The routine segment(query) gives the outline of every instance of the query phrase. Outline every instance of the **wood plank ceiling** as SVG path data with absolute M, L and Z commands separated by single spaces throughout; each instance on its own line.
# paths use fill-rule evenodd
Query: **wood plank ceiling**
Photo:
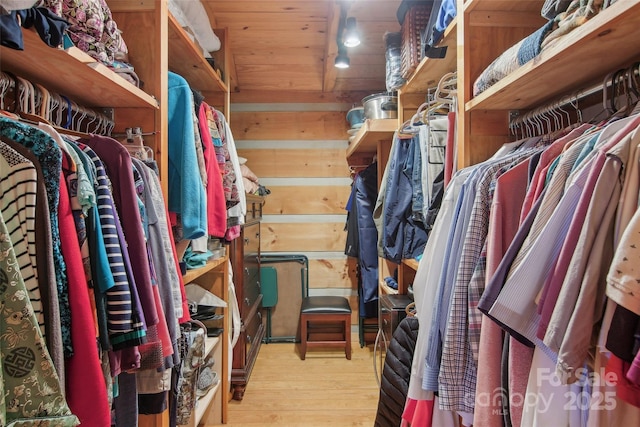
M 396 13 L 400 0 L 203 0 L 214 29 L 227 27 L 231 54 L 231 92 L 261 91 L 360 92 L 376 93 L 385 91 L 385 48 L 383 36 L 386 31 L 399 31 L 400 27 L 396 18 Z M 356 18 L 362 42 L 359 46 L 347 50 L 351 65 L 349 69 L 336 69 L 334 65 L 337 49 L 336 39 L 342 7 L 346 8 L 347 16 Z

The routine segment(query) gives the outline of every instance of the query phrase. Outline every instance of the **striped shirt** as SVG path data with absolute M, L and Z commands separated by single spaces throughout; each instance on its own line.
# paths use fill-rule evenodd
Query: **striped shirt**
M 76 144 L 86 153 L 94 164 L 96 168 L 98 186 L 96 191 L 97 209 L 102 237 L 113 279 L 113 286 L 107 289 L 99 289 L 105 294 L 107 302 L 107 313 L 108 327 L 111 343 L 114 349 L 122 348 L 140 344 L 145 328 L 141 315 L 136 309 L 136 299 L 135 287 L 132 281 L 133 275 L 130 269 L 130 265 L 126 260 L 127 254 L 123 247 L 124 241 L 120 239 L 119 232 L 120 225 L 117 213 L 114 209 L 110 189 L 110 183 L 106 174 L 101 160 L 91 148 L 81 143 Z
M 38 284 L 35 237 L 35 214 L 37 183 L 37 173 L 33 163 L 4 143 L 0 141 L 0 209 L 13 245 L 17 261 L 35 314 L 43 336 L 46 335 L 42 300 Z

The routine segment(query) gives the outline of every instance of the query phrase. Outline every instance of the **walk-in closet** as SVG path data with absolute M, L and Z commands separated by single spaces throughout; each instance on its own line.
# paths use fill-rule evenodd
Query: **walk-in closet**
M 640 210 L 640 0 L 0 0 L 0 426 L 15 427 L 333 426 L 418 427 L 610 427 L 640 425 Z

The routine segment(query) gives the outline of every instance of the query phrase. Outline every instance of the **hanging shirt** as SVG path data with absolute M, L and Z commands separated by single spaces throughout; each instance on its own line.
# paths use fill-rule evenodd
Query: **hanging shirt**
M 484 289 L 484 280 L 471 281 L 474 271 L 479 268 L 478 278 L 484 278 L 484 264 L 479 262 L 489 226 L 489 210 L 492 199 L 490 195 L 491 183 L 502 168 L 532 155 L 534 151 L 524 150 L 495 160 L 491 160 L 479 166 L 476 176 L 475 191 L 470 191 L 471 208 L 461 243 L 460 260 L 458 266 L 449 310 L 447 327 L 443 343 L 442 362 L 438 377 L 440 402 L 443 408 L 456 411 L 473 412 L 473 402 L 467 397 L 475 394 L 476 372 L 477 368 L 473 349 L 477 349 L 480 334 L 472 333 L 480 329 L 481 315 L 476 306 Z
M 532 159 L 527 159 L 503 173 L 497 178 L 490 213 L 486 252 L 486 277 L 491 277 L 494 272 L 516 233 L 519 225 L 519 216 L 526 192 L 529 164 Z M 501 354 L 504 341 L 501 327 L 483 315 L 478 345 L 477 376 L 476 397 L 495 396 L 495 390 L 501 390 Z M 489 427 L 502 427 L 503 420 L 495 415 L 501 412 L 503 403 L 492 398 L 487 404 L 475 405 L 474 416 L 474 424 Z M 515 408 L 510 408 L 509 413 L 513 415 Z M 527 389 L 525 380 L 523 389 Z M 509 389 L 513 391 L 510 383 Z M 518 426 L 519 422 L 513 424 Z
M 224 172 L 234 177 L 231 186 L 231 200 L 234 205 L 231 207 L 227 206 L 228 210 L 227 216 L 239 218 L 240 224 L 244 224 L 244 218 L 247 212 L 246 195 L 243 181 L 241 180 L 242 175 L 236 147 L 233 135 L 224 115 L 217 110 L 216 113 L 224 124 L 224 132 L 223 145 L 226 145 L 229 157 L 225 163 L 225 167 L 229 169 Z
M 60 248 L 60 241 L 57 210 L 59 198 L 59 178 L 61 170 L 61 153 L 54 140 L 42 131 L 8 118 L 0 116 L 0 134 L 30 149 L 39 159 L 43 172 L 47 194 L 51 227 L 52 247 L 60 312 L 61 328 L 62 339 L 65 357 L 70 357 L 73 353 L 72 341 L 70 332 L 71 316 L 69 305 L 69 297 L 65 263 Z
M 632 156 L 631 149 L 635 150 L 640 140 L 640 133 L 636 129 L 617 142 L 618 138 L 612 137 L 610 143 L 598 150 L 597 159 L 603 158 L 603 166 L 599 174 L 595 177 L 596 183 L 587 211 L 584 216 L 584 225 L 578 237 L 574 239 L 576 249 L 569 263 L 566 276 L 560 286 L 556 303 L 547 299 L 542 311 L 543 321 L 550 312 L 549 326 L 544 337 L 545 343 L 558 351 L 558 370 L 565 373 L 571 373 L 582 366 L 589 350 L 593 328 L 599 321 L 603 309 L 606 281 L 602 280 L 611 262 L 612 257 L 614 221 L 616 208 L 622 186 L 620 175 Z M 627 130 L 640 122 L 627 124 Z M 628 131 L 623 129 L 618 135 Z
M 636 236 L 640 235 L 640 210 L 636 210 L 623 230 L 619 243 L 616 247 L 616 252 L 607 276 L 607 286 L 606 290 L 607 296 L 620 305 L 633 312 L 640 316 L 640 297 L 638 290 L 639 286 L 640 274 L 637 261 L 640 257 L 640 239 Z M 638 151 L 637 146 L 633 147 L 636 152 L 633 159 L 637 161 Z M 629 166 L 631 168 L 638 163 L 636 161 L 632 161 Z M 637 204 L 637 187 L 634 194 Z
M 436 295 L 444 261 L 444 252 L 440 249 L 446 245 L 454 217 L 453 213 L 461 186 L 471 169 L 465 169 L 455 175 L 446 190 L 441 205 L 441 214 L 437 216 L 433 229 L 422 256 L 414 281 L 414 298 L 421 327 L 420 327 L 414 355 L 408 392 L 408 398 L 418 400 L 433 399 L 433 393 L 427 393 L 422 389 L 426 353 L 428 348 L 429 334 L 432 324 L 436 319 L 432 314 L 437 308 L 436 301 Z
M 208 235 L 221 238 L 224 237 L 226 230 L 227 217 L 225 195 L 223 187 L 223 178 L 216 157 L 215 149 L 211 131 L 210 124 L 215 124 L 215 122 L 208 120 L 209 106 L 205 103 L 201 103 L 198 114 L 198 122 L 200 129 L 200 135 L 202 139 L 203 151 L 206 169 L 207 179 L 206 191 L 207 203 Z
M 96 344 L 96 333 L 86 279 L 84 273 L 81 254 L 67 187 L 64 182 L 64 177 L 61 172 L 60 200 L 58 213 L 60 230 L 61 248 L 67 267 L 67 273 L 69 288 L 69 298 L 72 315 L 71 332 L 73 342 L 78 343 L 74 348 L 74 355 L 66 360 L 66 397 L 72 412 L 77 415 L 82 424 L 100 427 L 109 427 L 111 423 L 110 410 L 106 394 L 106 388 Z
M 143 199 L 145 203 L 148 220 L 148 227 L 149 233 L 148 242 L 156 274 L 157 286 L 162 304 L 162 310 L 165 314 L 168 331 L 171 341 L 170 345 L 173 350 L 173 356 L 170 364 L 165 363 L 165 368 L 171 368 L 175 364 L 179 363 L 179 353 L 177 345 L 179 331 L 178 318 L 182 316 L 182 310 L 178 276 L 173 259 L 173 254 L 171 250 L 169 229 L 164 209 L 164 202 L 158 180 L 154 172 L 138 159 L 132 159 L 144 182 L 144 188 Z M 179 308 L 179 316 L 175 313 Z
M 96 277 L 100 292 L 105 295 L 107 303 L 107 316 L 110 344 L 116 349 L 134 346 L 140 344 L 145 334 L 145 325 L 136 287 L 128 258 L 128 253 L 121 247 L 125 242 L 120 239 L 120 227 L 119 216 L 114 208 L 110 188 L 110 184 L 101 160 L 91 148 L 79 142 L 78 147 L 88 156 L 95 166 L 97 182 L 97 215 L 94 219 L 96 235 L 94 246 L 94 253 L 99 257 L 92 260 L 95 264 L 94 269 L 101 272 Z M 107 266 L 104 265 L 104 253 L 107 258 Z
M 466 168 L 466 179 L 460 188 L 453 212 L 453 216 L 444 247 L 443 265 L 433 267 L 440 268 L 441 272 L 437 284 L 436 304 L 432 313 L 432 321 L 427 346 L 426 363 L 422 385 L 423 389 L 434 392 L 438 391 L 438 375 L 441 365 L 442 345 L 446 332 L 446 326 L 455 276 L 455 271 L 458 264 L 462 238 L 469 216 L 465 212 L 465 198 L 469 206 L 472 202 L 468 202 L 469 193 L 473 193 L 475 189 L 470 188 L 474 182 L 474 176 L 477 172 L 476 168 Z
M 144 234 L 142 228 L 142 222 L 138 208 L 138 198 L 136 194 L 132 169 L 131 157 L 127 149 L 117 141 L 108 137 L 94 135 L 88 140 L 84 139 L 80 141 L 92 148 L 102 161 L 112 184 L 113 202 L 120 218 L 126 218 L 126 221 L 121 221 L 122 231 L 127 246 L 122 248 L 128 252 L 136 287 L 144 315 L 145 323 L 149 327 L 158 323 L 158 316 L 153 296 L 149 265 Z

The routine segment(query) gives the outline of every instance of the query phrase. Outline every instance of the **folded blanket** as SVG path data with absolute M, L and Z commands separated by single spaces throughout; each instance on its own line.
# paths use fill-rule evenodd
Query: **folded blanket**
M 551 13 L 548 9 L 553 9 L 555 14 L 553 19 L 549 21 L 536 31 L 508 49 L 489 65 L 474 82 L 473 91 L 475 97 L 506 76 L 534 58 L 542 51 L 550 47 L 562 37 L 581 25 L 597 14 L 604 8 L 613 2 L 605 0 L 573 0 L 569 3 L 557 0 L 553 1 L 546 1 L 542 11 L 544 17 L 546 12 Z
M 473 89 L 475 97 L 532 59 L 540 53 L 542 42 L 547 34 L 554 28 L 555 21 L 549 21 L 544 25 L 533 33 L 517 43 L 508 49 L 491 63 L 475 81 Z

